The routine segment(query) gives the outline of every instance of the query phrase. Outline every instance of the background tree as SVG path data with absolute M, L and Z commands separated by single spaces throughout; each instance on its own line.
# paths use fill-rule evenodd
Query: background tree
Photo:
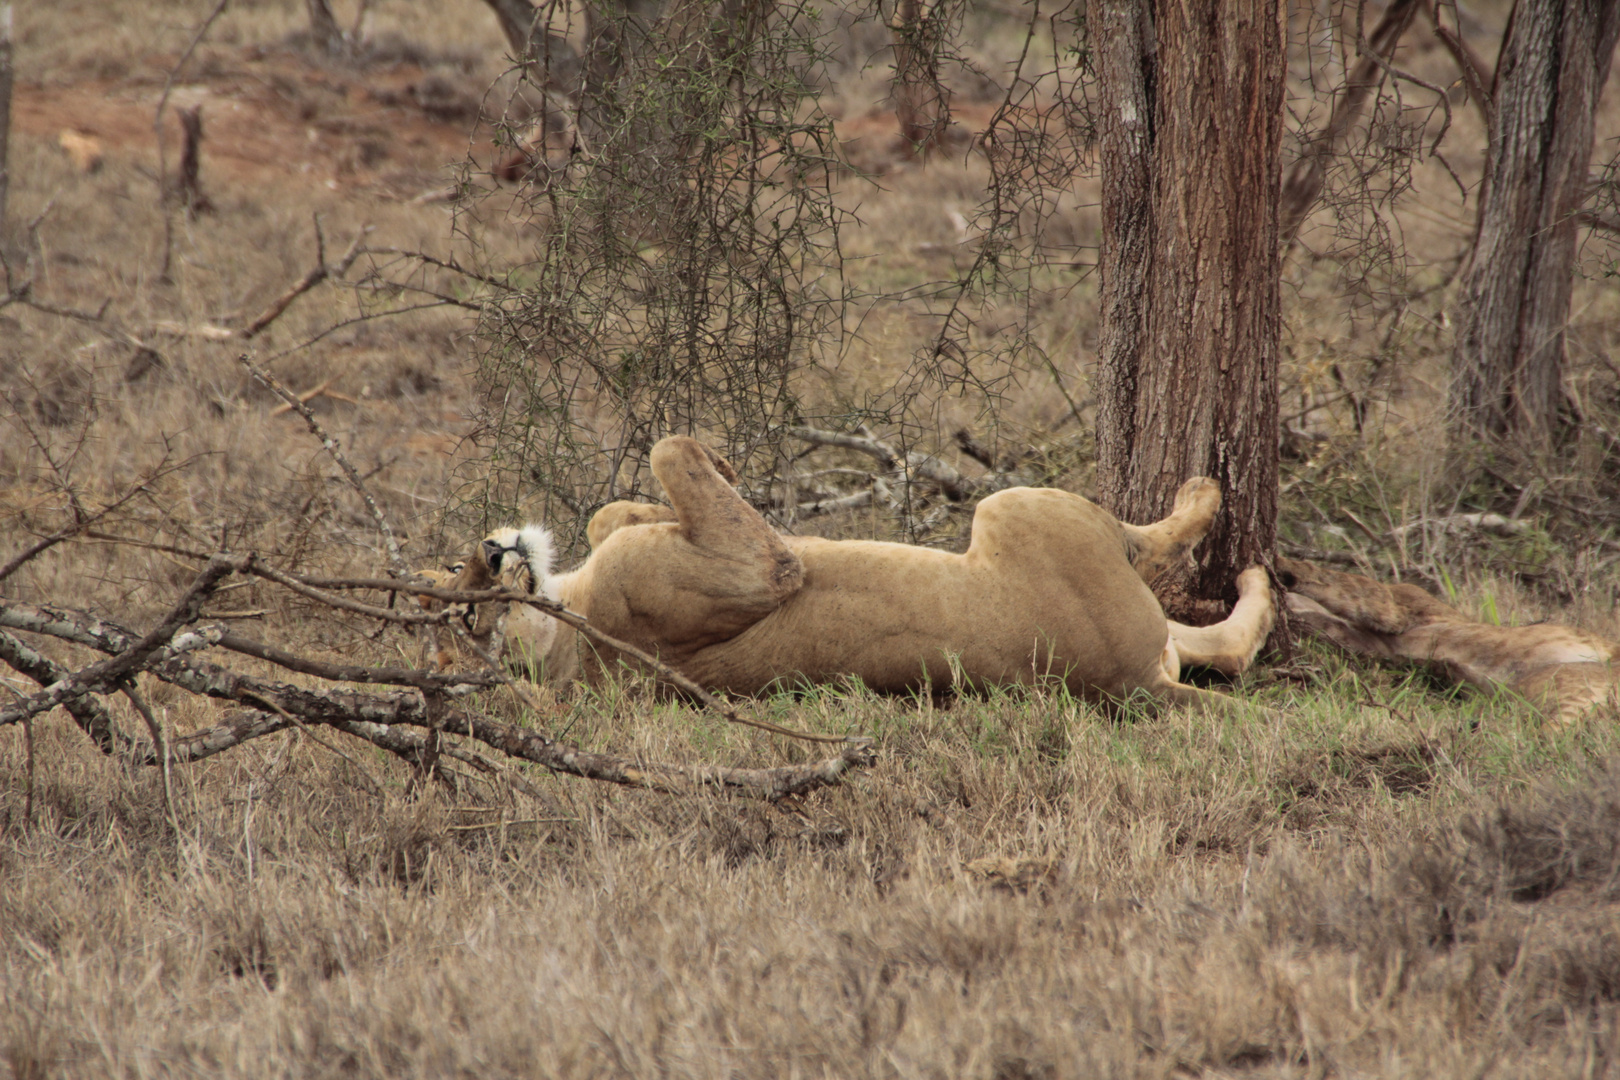
M 1489 140 L 1473 257 L 1455 305 L 1457 325 L 1452 396 L 1453 433 L 1457 438 L 1495 435 L 1546 447 L 1555 428 L 1562 397 L 1566 323 L 1569 318 L 1578 213 L 1587 198 L 1595 113 L 1620 31 L 1620 5 L 1611 0 L 1519 0 L 1504 38 L 1488 110 Z
M 1101 321 L 1096 384 L 1099 500 L 1126 520 L 1143 521 L 1163 517 L 1182 481 L 1199 473 L 1219 480 L 1226 505 L 1201 553 L 1200 567 L 1159 590 L 1173 612 L 1187 618 L 1210 612 L 1206 602 L 1230 599 L 1236 570 L 1272 558 L 1276 534 L 1279 293 L 1278 208 L 1285 54 L 1277 0 L 1228 0 L 1203 6 L 1092 0 L 1088 19 L 1100 82 L 1099 139 L 1102 170 Z

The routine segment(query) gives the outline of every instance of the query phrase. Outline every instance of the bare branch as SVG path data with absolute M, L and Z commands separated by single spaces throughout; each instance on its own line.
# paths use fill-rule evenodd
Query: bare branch
M 69 699 L 116 685 L 166 651 L 172 655 L 215 643 L 224 632 L 222 627 L 212 627 L 178 638 L 178 632 L 198 618 L 203 603 L 223 579 L 235 570 L 240 561 L 220 554 L 212 559 L 162 623 L 119 654 L 81 670 L 0 713 L 0 727 L 46 711 Z
M 135 753 L 137 744 L 119 730 L 101 702 L 90 696 L 71 698 L 63 703 L 73 720 L 91 739 L 103 753 L 112 756 L 125 756 Z M 44 687 L 60 682 L 71 674 L 69 670 L 55 663 L 12 635 L 0 631 L 0 659 L 17 671 Z
M 1364 53 L 1352 71 L 1347 75 L 1344 88 L 1325 126 L 1311 141 L 1309 147 L 1290 169 L 1282 189 L 1279 234 L 1280 249 L 1285 251 L 1293 244 L 1300 226 L 1316 202 L 1321 191 L 1326 164 L 1359 117 L 1367 101 L 1382 79 L 1379 60 L 1388 61 L 1417 11 L 1417 0 L 1392 0 L 1368 40 L 1363 42 Z
M 1481 111 L 1488 132 L 1494 129 L 1495 104 L 1490 88 L 1493 78 L 1490 68 L 1457 31 L 1445 26 L 1440 19 L 1441 0 L 1431 0 L 1425 8 L 1435 35 L 1453 56 L 1471 97 Z M 1455 14 L 1456 8 L 1454 1 L 1451 6 Z
M 301 278 L 279 296 L 257 317 L 242 329 L 239 336 L 244 340 L 250 340 L 279 318 L 297 298 L 329 278 L 342 278 L 364 250 L 361 244 L 370 227 L 358 231 L 345 255 L 336 264 L 328 264 L 325 257 L 324 239 L 317 216 L 315 220 L 317 243 L 317 263 Z
M 1449 95 L 1446 89 L 1403 69 L 1396 67 L 1370 44 L 1362 31 L 1358 20 L 1358 46 L 1362 55 L 1384 70 L 1392 78 L 1402 80 L 1430 91 L 1436 95 L 1438 104 L 1443 108 L 1445 118 L 1443 124 L 1431 143 L 1430 152 L 1433 156 L 1450 128 L 1453 118 Z
M 1575 219 L 1578 224 L 1588 228 L 1613 235 L 1620 236 L 1620 219 L 1612 218 L 1593 211 L 1583 211 L 1575 214 Z
M 410 577 L 410 571 L 405 563 L 392 530 L 358 472 L 341 452 L 337 440 L 325 432 L 308 407 L 272 376 L 252 363 L 244 353 L 238 360 L 254 378 L 274 392 L 303 417 L 310 429 L 320 440 L 322 445 L 339 465 L 363 500 L 385 541 L 391 569 L 402 578 Z M 347 257 L 352 262 L 352 248 L 351 255 Z
M 76 519 L 73 524 L 34 541 L 0 566 L 0 581 L 3 581 L 22 566 L 53 546 L 82 532 L 120 508 L 138 495 L 148 490 L 153 483 L 172 472 L 184 467 L 187 462 L 171 465 L 166 458 L 112 502 L 87 515 L 83 514 L 75 503 Z
M 285 669 L 331 681 L 404 686 L 410 686 L 422 690 L 444 690 L 460 686 L 473 687 L 494 687 L 502 684 L 497 677 L 482 674 L 425 672 L 406 668 L 376 668 L 354 665 L 328 663 L 297 655 L 264 643 L 245 638 L 235 633 L 223 633 L 217 642 L 218 646 L 231 651 L 265 660 Z
M 871 456 L 905 483 L 920 479 L 931 483 L 953 501 L 964 501 L 982 496 L 1023 482 L 1022 478 L 999 471 L 992 471 L 986 478 L 965 478 L 958 470 L 934 456 L 912 450 L 903 456 L 892 447 L 869 434 L 849 434 L 802 426 L 791 426 L 785 429 L 789 435 L 811 444 L 849 449 Z
M 334 688 L 321 691 L 246 676 L 207 662 L 170 656 L 152 665 L 151 673 L 186 690 L 216 698 L 233 700 L 257 709 L 279 710 L 310 724 L 323 724 L 349 731 L 348 723 L 376 726 L 349 732 L 374 742 L 389 736 L 386 730 L 401 725 L 470 737 L 502 752 L 564 774 L 664 792 L 688 792 L 701 787 L 718 787 L 769 800 L 802 793 L 837 782 L 846 771 L 869 765 L 876 759 L 870 740 L 849 740 L 839 756 L 804 765 L 765 769 L 640 764 L 611 755 L 590 753 L 535 732 L 460 710 L 447 709 L 443 718 L 434 719 L 419 695 L 403 693 L 366 693 Z M 0 625 L 50 634 L 106 652 L 126 654 L 135 635 L 104 620 L 61 609 L 51 609 L 0 599 Z M 269 731 L 259 721 L 247 720 L 228 731 L 217 729 L 191 737 L 219 749 Z

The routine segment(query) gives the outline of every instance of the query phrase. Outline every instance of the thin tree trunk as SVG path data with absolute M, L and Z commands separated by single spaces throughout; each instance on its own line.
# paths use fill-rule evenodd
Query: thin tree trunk
M 1565 335 L 1571 295 L 1578 213 L 1585 199 L 1596 109 L 1620 30 L 1620 5 L 1613 0 L 1522 0 L 1516 5 L 1497 66 L 1488 151 L 1473 259 L 1458 294 L 1451 402 L 1453 435 L 1459 443 L 1478 437 L 1510 437 L 1539 449 L 1550 446 L 1561 398 Z
M 317 46 L 330 55 L 336 55 L 342 52 L 344 42 L 342 33 L 336 21 L 330 5 L 330 0 L 306 0 L 306 7 L 309 17 L 312 37 Z
M 188 220 L 194 219 L 198 214 L 212 209 L 212 203 L 202 191 L 200 183 L 200 149 L 202 138 L 201 105 L 177 110 L 183 133 L 183 145 L 179 168 L 178 182 L 180 199 L 185 208 Z
M 894 55 L 894 75 L 892 83 L 892 96 L 899 128 L 912 156 L 924 158 L 941 142 L 950 119 L 949 90 L 942 85 L 939 76 L 940 19 L 932 0 L 899 0 L 891 27 Z
M 12 33 L 12 5 L 0 5 L 0 238 L 4 235 L 9 177 L 8 156 L 11 102 L 14 79 Z
M 1273 561 L 1278 480 L 1277 391 L 1279 312 L 1278 206 L 1285 52 L 1278 0 L 1229 0 L 1189 6 L 1170 0 L 1091 0 L 1089 15 L 1102 83 L 1101 159 L 1103 164 L 1102 323 L 1097 380 L 1099 501 L 1127 521 L 1144 522 L 1164 517 L 1179 486 L 1190 476 L 1207 475 L 1219 481 L 1225 504 L 1193 568 L 1156 588 L 1174 617 L 1204 622 L 1235 595 L 1234 576 L 1248 565 Z
M 1290 169 L 1283 185 L 1279 228 L 1281 245 L 1285 248 L 1292 244 L 1302 223 L 1319 198 L 1323 184 L 1326 165 L 1360 116 L 1367 102 L 1383 78 L 1383 68 L 1377 58 L 1388 61 L 1417 11 L 1419 0 L 1392 0 L 1368 38 L 1369 54 L 1364 54 L 1350 73 L 1326 124 Z

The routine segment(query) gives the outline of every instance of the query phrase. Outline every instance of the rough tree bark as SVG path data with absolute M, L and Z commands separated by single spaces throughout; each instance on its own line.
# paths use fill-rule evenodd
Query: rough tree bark
M 1452 433 L 1458 445 L 1476 437 L 1507 437 L 1534 447 L 1548 447 L 1558 419 L 1578 213 L 1585 199 L 1596 109 L 1620 31 L 1620 4 L 1612 0 L 1520 0 L 1515 7 L 1498 62 L 1490 109 L 1491 125 L 1473 258 L 1458 295 L 1451 403 Z
M 1234 578 L 1244 567 L 1274 559 L 1278 484 L 1277 383 L 1279 316 L 1278 205 L 1285 39 L 1277 0 L 1217 0 L 1192 6 L 1171 0 L 1090 0 L 1089 20 L 1101 84 L 1099 133 L 1102 167 L 1101 325 L 1096 382 L 1099 500 L 1126 521 L 1153 521 L 1166 515 L 1178 486 L 1190 476 L 1207 475 L 1219 481 L 1225 503 L 1194 567 L 1155 588 L 1174 618 L 1205 622 L 1235 597 Z

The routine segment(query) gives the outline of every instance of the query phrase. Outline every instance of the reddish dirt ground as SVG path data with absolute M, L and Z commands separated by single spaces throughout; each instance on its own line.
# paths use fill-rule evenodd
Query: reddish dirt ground
M 410 63 L 350 71 L 316 68 L 289 51 L 246 48 L 234 51 L 229 64 L 210 64 L 212 75 L 175 86 L 164 121 L 171 168 L 179 153 L 178 107 L 202 106 L 204 187 L 212 175 L 229 187 L 294 186 L 369 192 L 385 198 L 410 199 L 447 182 L 444 165 L 474 154 L 487 158 L 490 145 L 486 131 L 471 145 L 468 136 L 479 101 L 465 88 Z M 126 79 L 68 84 L 18 84 L 13 104 L 13 126 L 18 133 L 54 142 L 68 129 L 96 138 L 109 161 L 129 162 L 150 169 L 157 157 L 152 118 L 163 87 L 149 80 Z

